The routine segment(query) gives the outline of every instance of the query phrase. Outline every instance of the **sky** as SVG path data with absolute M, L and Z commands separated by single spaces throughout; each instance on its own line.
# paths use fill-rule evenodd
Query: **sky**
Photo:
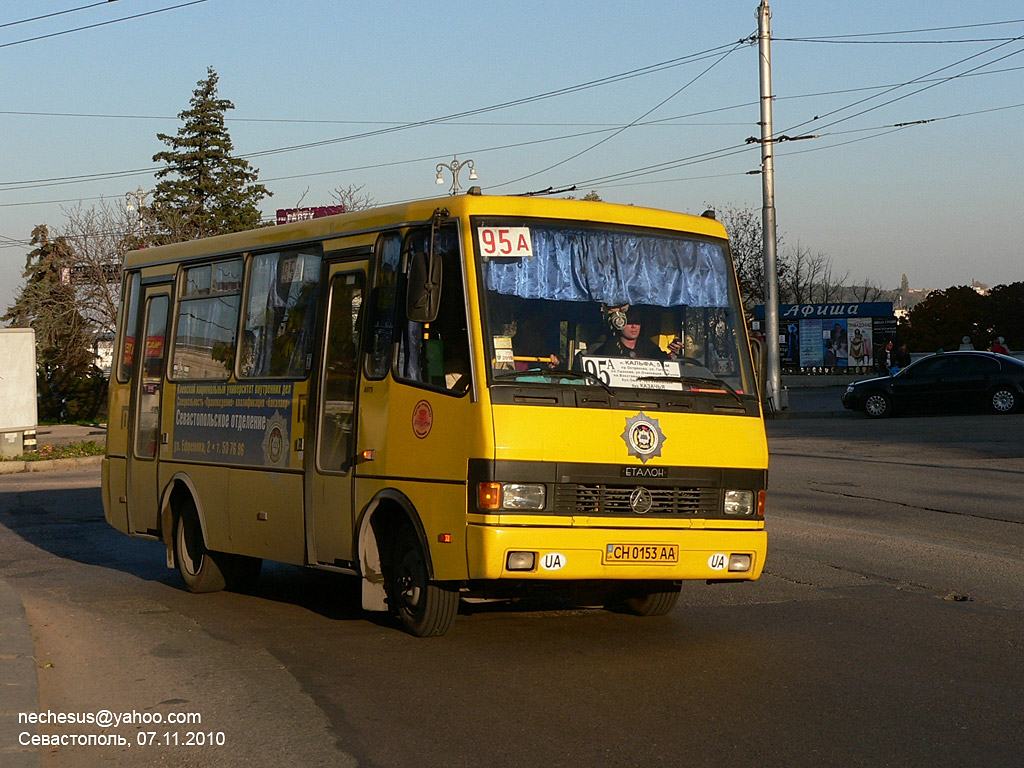
M 435 184 L 437 163 L 472 159 L 485 194 L 514 194 L 576 185 L 578 197 L 594 189 L 604 200 L 700 214 L 706 208 L 762 209 L 759 138 L 759 61 L 755 2 L 521 0 L 517 2 L 247 2 L 232 0 L 7 0 L 0 7 L 0 138 L 0 314 L 20 289 L 30 233 L 38 223 L 59 231 L 70 208 L 125 203 L 125 193 L 155 186 L 153 155 L 166 148 L 156 134 L 176 132 L 195 86 L 212 66 L 219 75 L 219 95 L 234 102 L 227 123 L 237 155 L 247 157 L 273 195 L 261 205 L 268 220 L 278 208 L 332 204 L 331 190 L 355 185 L 379 204 L 446 194 L 448 187 Z M 774 135 L 809 138 L 774 145 L 775 199 L 781 252 L 797 248 L 829 256 L 835 274 L 887 288 L 896 288 L 906 273 L 911 289 L 942 288 L 978 281 L 992 286 L 1024 279 L 1024 9 L 1019 0 L 988 0 L 984 3 L 778 0 L 770 4 Z

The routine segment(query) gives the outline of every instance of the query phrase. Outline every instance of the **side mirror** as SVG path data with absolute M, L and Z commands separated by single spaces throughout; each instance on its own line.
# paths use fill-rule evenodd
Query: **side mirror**
M 442 266 L 440 254 L 432 253 L 414 252 L 409 256 L 408 281 L 406 308 L 407 319 L 414 322 L 427 323 L 435 321 L 439 312 L 442 282 Z

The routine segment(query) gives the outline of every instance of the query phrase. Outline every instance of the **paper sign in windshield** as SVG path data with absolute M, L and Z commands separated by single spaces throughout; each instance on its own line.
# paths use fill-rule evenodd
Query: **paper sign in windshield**
M 583 370 L 596 376 L 607 385 L 614 387 L 628 387 L 641 389 L 682 390 L 683 384 L 676 380 L 680 375 L 680 362 L 669 361 L 592 356 L 582 356 Z
M 478 238 L 481 255 L 484 260 L 499 258 L 532 258 L 533 253 L 531 233 L 529 227 L 478 227 Z

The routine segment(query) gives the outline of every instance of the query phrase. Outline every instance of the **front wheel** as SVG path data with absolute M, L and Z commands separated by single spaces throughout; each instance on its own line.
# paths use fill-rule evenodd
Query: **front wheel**
M 623 610 L 634 615 L 647 617 L 664 615 L 670 612 L 676 605 L 680 597 L 681 583 L 673 581 L 658 581 L 649 583 L 643 588 L 625 597 L 620 606 Z
M 892 409 L 891 400 L 888 395 L 882 392 L 871 392 L 867 396 L 864 402 L 864 410 L 868 417 L 875 418 L 882 418 L 891 415 Z
M 459 591 L 452 586 L 441 582 L 430 581 L 426 561 L 419 538 L 411 525 L 404 525 L 398 532 L 395 538 L 391 561 L 386 581 L 389 604 L 409 633 L 418 637 L 438 636 L 446 634 L 451 628 L 457 615 L 459 602 Z
M 989 405 L 991 410 L 996 413 L 1003 414 L 1008 414 L 1016 410 L 1018 403 L 1018 396 L 1016 392 L 1008 387 L 1001 386 L 993 390 L 989 398 Z

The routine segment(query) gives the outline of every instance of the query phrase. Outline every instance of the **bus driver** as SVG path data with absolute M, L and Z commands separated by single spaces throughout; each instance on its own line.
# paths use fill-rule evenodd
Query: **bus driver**
M 608 317 L 613 329 L 619 324 L 615 320 L 617 314 L 620 322 L 625 321 L 613 336 L 598 346 L 586 353 L 590 356 L 641 359 L 666 360 L 674 359 L 679 356 L 682 350 L 682 343 L 677 337 L 669 345 L 669 353 L 665 352 L 647 337 L 642 336 L 642 319 L 640 310 L 628 306 L 610 311 Z

